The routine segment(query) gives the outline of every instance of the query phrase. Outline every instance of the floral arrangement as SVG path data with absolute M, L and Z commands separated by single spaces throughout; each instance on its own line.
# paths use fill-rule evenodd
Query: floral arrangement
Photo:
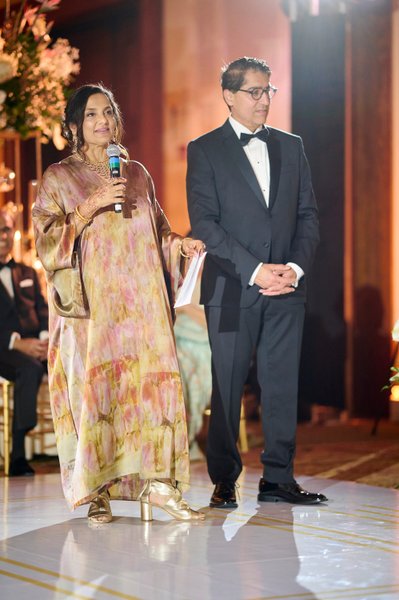
M 47 23 L 46 15 L 59 7 L 61 0 L 34 0 L 35 5 L 28 4 L 26 0 L 22 0 L 15 12 L 10 13 L 10 0 L 6 4 L 5 19 L 0 34 L 0 130 L 10 129 L 20 133 L 23 138 L 33 131 L 41 131 L 43 141 L 53 140 L 57 148 L 62 149 L 65 143 L 61 135 L 60 121 L 65 107 L 65 98 L 69 85 L 80 69 L 78 49 L 71 47 L 67 40 L 59 38 L 53 42 L 49 34 L 54 22 Z
M 399 385 L 399 367 L 393 366 L 391 366 L 391 370 L 394 374 L 391 376 L 389 380 L 389 384 L 384 386 L 382 390 L 390 389 L 392 386 Z M 399 320 L 397 320 L 392 330 L 392 340 L 398 342 L 399 342 Z

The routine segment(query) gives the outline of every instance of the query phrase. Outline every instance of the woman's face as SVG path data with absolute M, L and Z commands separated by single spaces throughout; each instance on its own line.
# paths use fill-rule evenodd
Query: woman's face
M 89 97 L 85 109 L 82 129 L 85 146 L 107 146 L 114 138 L 117 126 L 112 106 L 107 96 L 101 93 L 96 93 Z

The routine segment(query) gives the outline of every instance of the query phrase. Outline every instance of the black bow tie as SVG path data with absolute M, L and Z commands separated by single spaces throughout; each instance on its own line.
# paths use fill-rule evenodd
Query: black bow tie
M 266 143 L 267 139 L 269 135 L 269 130 L 266 128 L 264 128 L 254 134 L 241 133 L 240 138 L 240 143 L 244 146 L 248 144 L 251 139 L 256 138 L 257 138 Z
M 1 263 L 0 261 L 0 270 L 5 267 L 13 268 L 11 267 L 13 267 L 15 263 L 14 259 L 10 259 L 8 262 L 4 263 Z

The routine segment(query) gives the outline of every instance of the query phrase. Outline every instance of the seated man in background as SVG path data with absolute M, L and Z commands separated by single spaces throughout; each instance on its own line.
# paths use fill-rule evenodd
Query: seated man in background
M 36 412 L 37 394 L 46 366 L 48 343 L 48 309 L 40 289 L 39 280 L 34 269 L 22 263 L 15 262 L 12 255 L 15 226 L 13 215 L 3 207 L 0 211 L 0 376 L 14 382 L 13 404 L 14 410 L 12 429 L 12 450 L 10 460 L 10 476 L 33 475 L 34 471 L 26 460 L 24 442 L 26 433 L 36 426 Z

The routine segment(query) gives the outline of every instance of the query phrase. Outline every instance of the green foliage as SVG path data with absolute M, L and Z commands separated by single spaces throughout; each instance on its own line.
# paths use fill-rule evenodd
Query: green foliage
M 391 376 L 389 380 L 389 384 L 386 385 L 381 388 L 381 392 L 383 390 L 390 389 L 394 385 L 399 385 L 399 367 L 398 367 L 393 366 L 389 369 L 395 373 L 395 374 Z

